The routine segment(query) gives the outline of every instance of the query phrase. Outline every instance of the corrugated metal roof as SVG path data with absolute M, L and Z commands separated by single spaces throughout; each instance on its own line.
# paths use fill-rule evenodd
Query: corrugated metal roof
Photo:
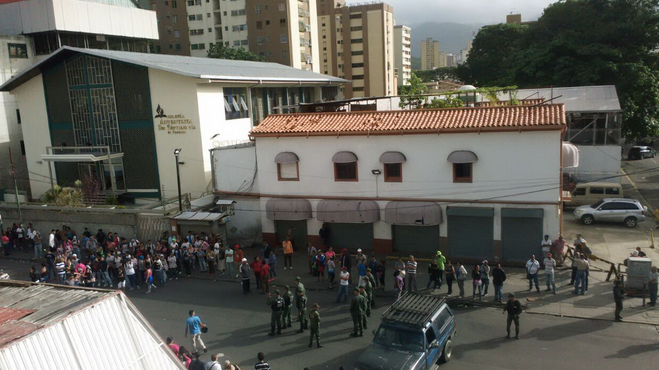
M 110 50 L 84 49 L 64 46 L 53 53 L 45 59 L 13 77 L 0 87 L 0 91 L 10 91 L 37 75 L 45 68 L 73 54 L 84 54 L 123 62 L 196 78 L 212 80 L 217 80 L 262 82 L 301 83 L 346 84 L 347 80 L 306 70 L 302 70 L 276 63 L 256 62 L 181 56 L 130 52 Z
M 551 88 L 523 89 L 518 90 L 517 99 L 539 99 L 543 98 L 550 103 L 560 103 L 565 104 L 565 111 L 568 113 L 605 112 L 620 112 L 621 108 L 616 89 L 614 85 L 604 85 L 600 86 L 557 87 Z M 500 99 L 508 99 L 508 94 L 501 94 Z M 554 100 L 549 101 L 554 96 Z
M 162 369 L 181 370 L 185 369 L 127 297 L 118 291 L 64 287 L 52 285 L 9 281 L 0 283 L 0 304 L 6 317 L 21 316 L 16 319 L 9 320 L 0 325 L 0 370 L 63 369 L 72 370 L 95 369 L 158 370 Z M 99 324 L 102 328 L 101 336 L 98 331 Z
M 492 129 L 503 129 L 520 130 L 544 128 L 559 128 L 566 124 L 563 104 L 551 104 L 538 106 L 507 106 L 499 107 L 410 110 L 366 112 L 317 113 L 295 114 L 271 114 L 250 132 L 254 136 L 290 134 L 296 135 L 321 134 L 369 134 L 384 133 L 393 134 L 423 132 L 478 131 Z

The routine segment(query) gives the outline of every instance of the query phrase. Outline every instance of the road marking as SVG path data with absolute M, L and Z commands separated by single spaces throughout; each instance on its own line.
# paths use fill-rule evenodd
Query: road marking
M 651 159 L 656 165 L 657 163 L 654 159 Z
M 639 196 L 643 202 L 648 208 L 651 214 L 654 212 L 654 208 L 652 206 L 643 196 L 635 183 L 626 172 L 623 168 L 621 168 L 621 172 L 623 173 Z

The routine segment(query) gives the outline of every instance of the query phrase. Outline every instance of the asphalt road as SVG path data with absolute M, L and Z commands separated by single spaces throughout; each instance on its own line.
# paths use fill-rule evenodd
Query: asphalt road
M 642 203 L 645 199 L 646 203 L 654 208 L 659 208 L 659 157 L 655 158 L 649 158 L 641 160 L 628 160 L 624 159 L 621 164 L 621 167 L 633 182 L 644 199 L 639 199 Z
M 190 346 L 184 337 L 184 325 L 188 310 L 195 309 L 211 330 L 203 338 L 210 350 L 205 359 L 213 352 L 221 352 L 246 370 L 253 368 L 257 352 L 266 352 L 267 358 L 274 370 L 330 369 L 334 370 L 343 364 L 348 370 L 372 338 L 370 331 L 376 327 L 387 299 L 380 297 L 378 308 L 372 313 L 368 334 L 361 338 L 353 339 L 348 337 L 351 327 L 347 304 L 334 304 L 335 293 L 327 291 L 308 291 L 309 303 L 317 302 L 321 305 L 323 349 L 308 349 L 309 334 L 294 334 L 295 327 L 286 330 L 282 337 L 268 338 L 270 315 L 265 296 L 254 292 L 244 296 L 239 283 L 180 278 L 148 295 L 142 290 L 126 293 L 163 337 L 173 336 L 178 344 Z M 459 334 L 454 343 L 453 360 L 439 369 L 581 369 L 585 368 L 608 369 L 632 368 L 647 369 L 657 365 L 659 345 L 659 334 L 655 326 L 563 318 L 551 316 L 523 314 L 521 340 L 505 340 L 505 317 L 500 311 L 488 308 L 457 308 L 456 312 Z M 26 279 L 30 262 L 0 260 L 0 264 L 13 278 Z

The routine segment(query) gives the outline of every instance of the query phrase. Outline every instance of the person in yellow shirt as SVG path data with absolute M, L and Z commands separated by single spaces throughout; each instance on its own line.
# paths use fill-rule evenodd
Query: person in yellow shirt
M 284 270 L 286 270 L 288 266 L 292 271 L 293 267 L 292 264 L 293 248 L 291 240 L 287 237 L 285 241 L 282 243 L 284 254 Z

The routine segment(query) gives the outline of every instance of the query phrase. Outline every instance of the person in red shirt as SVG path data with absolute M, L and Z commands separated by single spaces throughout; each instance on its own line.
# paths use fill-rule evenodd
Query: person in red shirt
M 269 282 L 270 268 L 266 260 L 263 260 L 262 263 L 260 272 L 261 284 L 262 292 L 264 293 L 269 292 Z
M 243 252 L 240 246 L 236 245 L 234 248 L 234 257 L 235 271 L 237 271 L 236 277 L 240 277 L 240 266 L 241 262 L 244 257 Z
M 258 256 L 255 256 L 250 266 L 252 269 L 254 273 L 257 286 L 257 289 L 260 289 L 261 285 L 261 281 L 260 277 L 261 277 L 262 264 Z

